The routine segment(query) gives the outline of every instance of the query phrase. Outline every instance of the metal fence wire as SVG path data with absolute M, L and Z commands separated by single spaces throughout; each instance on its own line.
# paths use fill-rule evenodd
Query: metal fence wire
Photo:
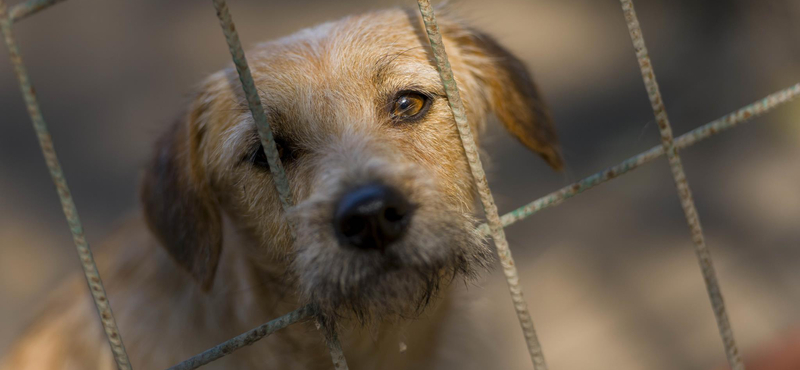
M 487 222 L 479 226 L 480 232 L 492 236 L 533 365 L 535 370 L 546 370 L 547 366 L 521 286 L 516 268 L 503 228 L 663 156 L 667 157 L 691 234 L 695 250 L 729 364 L 733 370 L 744 370 L 734 338 L 709 250 L 706 245 L 698 215 L 678 151 L 790 101 L 800 94 L 800 83 L 775 93 L 678 137 L 674 137 L 634 8 L 631 0 L 620 0 L 644 82 L 660 132 L 662 144 L 588 177 L 549 194 L 502 216 L 498 214 L 456 84 L 435 18 L 434 11 L 428 0 L 417 0 L 438 69 L 471 172 L 479 191 Z M 4 0 L 0 0 L 0 28 L 44 157 L 59 196 L 92 295 L 118 369 L 125 370 L 132 369 L 100 277 L 46 125 L 41 113 L 34 90 L 12 33 L 12 24 L 64 0 L 28 0 L 8 9 Z M 261 140 L 284 210 L 292 206 L 293 198 L 273 139 L 273 135 L 225 0 L 212 0 Z M 303 319 L 316 316 L 316 309 L 309 305 L 286 314 L 205 351 L 174 366 L 170 370 L 195 369 L 234 352 Z M 335 369 L 347 369 L 347 364 L 335 330 L 323 330 Z

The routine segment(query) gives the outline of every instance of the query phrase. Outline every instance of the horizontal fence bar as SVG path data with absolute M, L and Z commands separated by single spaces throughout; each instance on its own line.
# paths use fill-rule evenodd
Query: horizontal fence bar
M 560 204 L 565 200 L 635 169 L 660 157 L 665 154 L 663 146 L 659 145 L 611 167 L 557 190 L 503 215 L 501 219 L 503 226 L 509 226 L 550 207 Z M 675 146 L 679 149 L 684 149 L 710 137 L 734 127 L 753 118 L 761 115 L 791 101 L 800 94 L 800 83 L 793 86 L 777 92 L 727 115 L 699 127 L 675 139 Z M 478 229 L 484 234 L 489 234 L 488 224 L 481 224 Z
M 90 292 L 92 296 L 112 352 L 113 357 L 119 370 L 127 370 L 132 369 L 107 297 L 105 289 L 88 242 L 85 236 L 81 220 L 54 148 L 53 142 L 39 106 L 34 89 L 22 60 L 20 52 L 12 33 L 11 19 L 7 15 L 7 8 L 4 0 L 0 0 L 0 29 L 9 52 L 9 56 L 19 83 L 25 103 L 40 145 L 42 153 L 59 197 L 64 215 L 68 223 Z
M 230 354 L 243 347 L 251 345 L 263 338 L 272 334 L 277 331 L 308 317 L 314 315 L 314 310 L 311 305 L 307 305 L 246 332 L 171 367 L 167 370 L 187 370 L 196 369 L 204 365 Z
M 512 300 L 527 346 L 531 360 L 535 370 L 547 370 L 547 365 L 535 329 L 534 324 L 524 297 L 517 270 L 498 213 L 481 161 L 477 147 L 467 120 L 466 111 L 460 96 L 457 86 L 435 18 L 434 11 L 428 0 L 418 0 L 418 4 L 437 66 L 462 144 L 474 180 L 478 190 L 488 223 L 491 235 L 496 247 Z
M 66 0 L 28 0 L 24 2 L 16 5 L 11 8 L 8 15 L 12 24 L 29 16 L 33 15 L 51 6 Z

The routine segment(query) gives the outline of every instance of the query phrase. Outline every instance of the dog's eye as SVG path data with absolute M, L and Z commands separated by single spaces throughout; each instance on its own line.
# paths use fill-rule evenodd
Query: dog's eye
M 278 153 L 283 164 L 285 165 L 297 158 L 298 151 L 294 150 L 292 145 L 282 140 L 276 138 L 275 142 Z M 263 147 L 260 143 L 256 149 L 249 156 L 249 162 L 256 166 L 269 170 L 269 164 Z
M 393 118 L 404 120 L 412 120 L 420 118 L 426 113 L 430 105 L 430 98 L 424 94 L 412 91 L 403 91 L 396 96 L 392 106 L 391 113 Z

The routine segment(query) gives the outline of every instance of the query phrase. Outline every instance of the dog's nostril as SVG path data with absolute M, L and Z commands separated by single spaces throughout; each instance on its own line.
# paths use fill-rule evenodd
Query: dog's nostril
M 340 221 L 340 227 L 341 233 L 345 236 L 349 237 L 354 236 L 360 233 L 365 229 L 367 225 L 364 218 L 355 216 L 357 217 L 346 217 Z
M 403 195 L 393 188 L 383 185 L 373 184 L 358 188 L 345 194 L 339 202 L 334 215 L 334 226 L 342 244 L 364 249 L 383 249 L 394 241 L 402 237 L 408 227 L 412 206 Z
M 404 218 L 405 214 L 406 213 L 397 209 L 399 208 L 392 207 L 388 207 L 384 212 L 384 217 L 387 221 L 392 222 L 396 222 L 400 221 Z

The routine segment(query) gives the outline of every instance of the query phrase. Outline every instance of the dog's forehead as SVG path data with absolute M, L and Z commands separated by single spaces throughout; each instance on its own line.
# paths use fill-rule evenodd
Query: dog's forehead
M 375 72 L 377 64 L 390 62 L 387 57 L 397 57 L 398 61 L 407 61 L 428 62 L 428 56 L 426 52 L 427 42 L 418 20 L 400 9 L 375 12 L 345 18 L 302 30 L 292 35 L 274 41 L 261 44 L 257 47 L 256 57 L 266 73 L 271 74 L 275 77 L 290 75 L 294 72 L 305 72 L 305 77 L 328 77 L 332 75 L 354 74 Z M 306 72 L 315 72 L 312 76 Z
M 250 55 L 254 78 L 269 110 L 287 118 L 309 121 L 328 121 L 337 119 L 370 121 L 377 101 L 402 89 L 412 87 L 425 88 L 437 94 L 441 90 L 438 74 L 430 58 L 418 19 L 401 10 L 390 10 L 349 17 L 306 29 L 284 38 L 259 45 Z

